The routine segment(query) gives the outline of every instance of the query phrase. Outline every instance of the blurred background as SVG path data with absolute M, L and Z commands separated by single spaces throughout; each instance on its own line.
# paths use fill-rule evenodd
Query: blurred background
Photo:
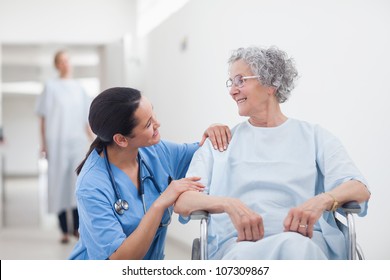
M 388 109 L 390 98 L 389 76 L 390 54 L 390 2 L 386 0 L 272 0 L 66 0 L 0 0 L 0 138 L 1 169 L 0 200 L 0 259 L 66 259 L 76 240 L 64 246 L 58 242 L 60 237 L 56 218 L 47 213 L 45 176 L 46 162 L 39 158 L 39 137 L 38 118 L 34 113 L 36 98 L 42 92 L 44 80 L 56 76 L 51 59 L 58 49 L 67 49 L 70 54 L 75 78 L 81 81 L 91 97 L 110 86 L 128 86 L 140 89 L 151 101 L 162 125 L 160 130 L 163 138 L 179 142 L 199 141 L 204 130 L 212 123 L 224 123 L 232 127 L 243 120 L 238 114 L 225 86 L 227 76 L 227 59 L 232 49 L 243 46 L 258 45 L 265 46 L 276 45 L 294 58 L 301 77 L 291 97 L 282 107 L 287 116 L 320 124 L 340 138 L 350 155 L 369 182 L 372 195 L 367 217 L 356 219 L 358 240 L 363 248 L 367 259 L 390 259 L 390 242 L 387 237 L 390 227 L 390 206 L 388 202 L 390 178 L 390 113 Z M 190 259 L 191 244 L 198 231 L 198 222 L 192 222 L 185 226 L 178 223 L 175 216 L 169 229 L 166 259 Z

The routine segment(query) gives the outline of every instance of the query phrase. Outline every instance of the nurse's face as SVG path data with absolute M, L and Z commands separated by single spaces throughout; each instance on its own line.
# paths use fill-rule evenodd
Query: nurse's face
M 153 107 L 149 100 L 142 96 L 140 102 L 138 109 L 135 112 L 135 116 L 138 120 L 138 125 L 134 129 L 132 133 L 134 137 L 131 138 L 132 145 L 138 147 L 143 147 L 150 146 L 156 144 L 160 141 L 160 136 L 158 128 L 160 127 L 160 124 L 156 118 L 155 114 L 153 110 Z

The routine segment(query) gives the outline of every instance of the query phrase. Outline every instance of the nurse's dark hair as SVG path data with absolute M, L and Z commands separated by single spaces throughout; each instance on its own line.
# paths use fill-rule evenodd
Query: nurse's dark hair
M 104 147 L 113 144 L 113 135 L 119 133 L 125 136 L 133 137 L 132 133 L 138 122 L 134 115 L 135 111 L 138 109 L 141 97 L 140 91 L 136 89 L 123 87 L 113 87 L 105 90 L 95 97 L 91 104 L 89 114 L 89 124 L 92 130 L 97 136 L 91 145 L 89 150 L 87 153 L 85 158 L 76 169 L 77 176 L 79 174 L 86 160 L 93 150 L 96 149 L 100 153 Z

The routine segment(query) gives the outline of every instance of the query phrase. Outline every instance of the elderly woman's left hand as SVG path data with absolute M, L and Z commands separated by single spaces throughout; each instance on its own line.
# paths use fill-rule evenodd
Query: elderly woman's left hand
M 290 209 L 287 216 L 284 221 L 284 230 L 297 232 L 312 239 L 314 225 L 319 219 L 322 215 L 326 208 L 326 198 L 322 195 L 317 195 L 297 207 Z
M 221 151 L 221 152 L 227 149 L 229 142 L 230 144 L 231 138 L 231 132 L 229 127 L 225 125 L 219 124 L 214 124 L 207 128 L 203 135 L 202 139 L 198 145 L 202 146 L 207 138 L 209 138 L 214 148 L 215 149 Z

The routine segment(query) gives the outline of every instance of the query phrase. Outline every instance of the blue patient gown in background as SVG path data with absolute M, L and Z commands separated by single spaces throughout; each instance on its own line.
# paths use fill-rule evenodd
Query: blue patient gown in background
M 277 128 L 254 127 L 247 121 L 238 125 L 232 130 L 233 136 L 227 151 L 222 153 L 213 149 L 209 140 L 195 153 L 186 176 L 200 176 L 206 187 L 206 192 L 214 196 L 224 196 L 237 198 L 263 217 L 265 235 L 263 239 L 256 242 L 236 242 L 237 232 L 227 214 L 212 214 L 209 221 L 209 242 L 208 246 L 210 259 L 346 259 L 346 245 L 344 237 L 337 227 L 333 215 L 327 211 L 315 225 L 312 239 L 295 232 L 284 232 L 283 222 L 290 209 L 297 206 L 319 193 L 329 191 L 342 183 L 353 179 L 358 180 L 367 185 L 365 180 L 348 155 L 339 140 L 320 126 L 293 119 L 289 119 Z M 366 215 L 367 205 L 363 202 L 361 216 Z

